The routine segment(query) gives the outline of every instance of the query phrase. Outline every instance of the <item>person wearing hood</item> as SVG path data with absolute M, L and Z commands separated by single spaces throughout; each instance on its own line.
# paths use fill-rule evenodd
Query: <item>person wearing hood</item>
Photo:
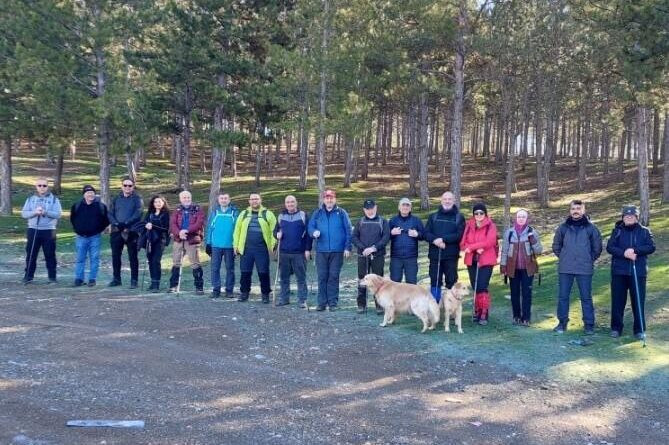
M 656 248 L 651 231 L 639 223 L 639 213 L 636 206 L 629 205 L 622 208 L 622 219 L 616 223 L 608 240 L 606 250 L 612 256 L 611 269 L 611 336 L 615 338 L 619 337 L 623 330 L 623 318 L 629 292 L 634 321 L 633 326 L 633 332 L 636 338 L 642 341 L 645 337 L 645 310 L 646 280 L 648 271 L 647 262 L 648 255 L 654 253 Z M 636 293 L 638 284 L 638 300 Z M 635 274 L 637 281 L 635 285 Z
M 33 281 L 38 256 L 40 247 L 44 254 L 48 275 L 49 284 L 55 284 L 57 264 L 56 257 L 56 227 L 62 213 L 61 204 L 57 196 L 50 192 L 46 178 L 40 177 L 35 184 L 35 193 L 27 198 L 22 209 L 21 215 L 28 223 L 26 250 L 26 265 L 22 282 L 27 285 Z
M 557 333 L 564 333 L 567 329 L 569 318 L 569 311 L 570 295 L 574 280 L 576 281 L 579 289 L 584 327 L 584 334 L 589 335 L 594 334 L 595 316 L 592 295 L 592 280 L 594 272 L 594 262 L 600 257 L 603 248 L 601 235 L 599 229 L 591 222 L 585 212 L 585 204 L 580 200 L 573 200 L 570 204 L 570 214 L 566 221 L 558 227 L 553 238 L 552 249 L 558 259 L 558 297 L 557 312 L 558 324 L 553 331 Z
M 226 276 L 225 277 L 225 295 L 228 299 L 233 297 L 233 291 L 235 280 L 235 255 L 233 247 L 233 238 L 235 226 L 240 212 L 232 202 L 228 193 L 219 193 L 217 200 L 217 205 L 210 213 L 207 225 L 206 236 L 206 252 L 211 258 L 211 273 L 212 291 L 211 298 L 216 298 L 220 297 L 221 291 L 221 275 L 220 271 L 222 262 L 225 263 Z
M 516 212 L 513 226 L 508 229 L 503 236 L 500 263 L 501 274 L 509 278 L 513 318 L 514 325 L 529 326 L 531 319 L 532 288 L 534 276 L 539 270 L 537 255 L 541 254 L 543 249 L 539 235 L 529 224 L 529 212 L 525 209 L 521 209 Z
M 449 290 L 458 280 L 457 269 L 460 252 L 460 243 L 465 229 L 465 219 L 455 204 L 455 198 L 452 192 L 448 191 L 442 194 L 440 206 L 437 211 L 429 215 L 425 227 L 424 238 L 429 244 L 429 269 L 431 292 L 438 304 L 440 300 L 443 281 Z
M 460 243 L 460 249 L 465 253 L 464 262 L 468 269 L 471 287 L 476 290 L 474 297 L 474 309 L 473 320 L 481 325 L 486 325 L 488 322 L 491 299 L 488 288 L 493 269 L 497 262 L 498 247 L 496 226 L 487 213 L 487 209 L 484 203 L 479 202 L 473 205 L 473 216 L 467 221 L 462 239 Z
M 100 201 L 93 186 L 85 185 L 82 191 L 83 195 L 82 199 L 71 207 L 70 214 L 70 220 L 75 232 L 75 242 L 76 254 L 74 287 L 80 287 L 85 283 L 84 279 L 86 260 L 89 256 L 90 266 L 87 285 L 91 287 L 95 286 L 100 262 L 99 256 L 101 243 L 101 234 L 109 224 L 108 210 L 105 204 Z
M 390 280 L 401 283 L 403 275 L 407 284 L 417 284 L 418 264 L 418 242 L 423 239 L 424 233 L 424 227 L 421 219 L 411 214 L 412 206 L 411 200 L 405 197 L 399 201 L 398 210 L 398 214 L 389 221 L 390 235 Z

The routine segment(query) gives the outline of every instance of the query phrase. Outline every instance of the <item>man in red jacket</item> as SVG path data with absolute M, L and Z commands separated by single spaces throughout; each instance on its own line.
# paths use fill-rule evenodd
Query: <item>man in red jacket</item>
M 186 191 L 182 191 L 179 195 L 180 204 L 170 217 L 170 235 L 173 240 L 173 265 L 170 280 L 170 286 L 168 292 L 175 292 L 179 284 L 182 259 L 187 255 L 191 263 L 196 294 L 200 295 L 204 294 L 204 286 L 203 273 L 199 259 L 199 247 L 203 239 L 204 212 L 200 206 L 192 203 L 192 196 L 190 192 Z

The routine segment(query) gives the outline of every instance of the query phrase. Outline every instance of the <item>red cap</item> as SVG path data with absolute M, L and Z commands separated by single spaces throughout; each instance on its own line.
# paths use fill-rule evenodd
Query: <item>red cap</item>
M 330 189 L 326 189 L 323 194 L 324 197 L 336 197 L 336 194 L 334 190 Z

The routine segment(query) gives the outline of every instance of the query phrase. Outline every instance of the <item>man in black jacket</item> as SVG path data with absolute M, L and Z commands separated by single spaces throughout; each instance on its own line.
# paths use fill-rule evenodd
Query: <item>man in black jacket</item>
M 135 183 L 130 177 L 124 177 L 122 181 L 122 191 L 112 200 L 109 212 L 109 218 L 111 226 L 110 242 L 112 253 L 113 280 L 109 283 L 110 287 L 121 285 L 121 258 L 124 246 L 127 246 L 131 272 L 131 288 L 137 288 L 139 267 L 138 256 L 138 240 L 137 223 L 141 221 L 143 202 L 141 196 L 134 191 Z
M 99 258 L 101 239 L 101 234 L 109 224 L 107 207 L 97 198 L 95 189 L 90 185 L 84 185 L 83 190 L 83 199 L 72 206 L 70 212 L 70 220 L 76 234 L 75 239 L 76 254 L 74 287 L 78 287 L 84 285 L 84 277 L 86 258 L 90 256 L 90 267 L 88 285 L 90 287 L 95 286 L 99 264 Z
M 390 244 L 390 277 L 392 281 L 401 282 L 404 274 L 406 283 L 417 284 L 418 262 L 418 242 L 423 239 L 424 233 L 424 227 L 421 219 L 411 214 L 412 206 L 411 201 L 407 198 L 402 198 L 399 202 L 398 209 L 400 212 L 389 221 L 389 226 L 391 235 Z
M 458 281 L 457 271 L 460 249 L 459 245 L 465 229 L 465 219 L 455 204 L 455 196 L 448 190 L 441 197 L 441 205 L 437 211 L 429 215 L 424 233 L 424 238 L 429 244 L 429 270 L 432 294 L 438 304 L 441 298 L 442 280 L 443 278 L 446 286 L 449 290 Z
M 648 228 L 641 225 L 638 220 L 639 214 L 636 206 L 629 205 L 622 208 L 622 220 L 616 223 L 607 244 L 606 251 L 612 255 L 611 270 L 611 336 L 616 338 L 621 335 L 623 328 L 623 318 L 629 292 L 634 319 L 633 332 L 637 339 L 644 340 L 646 327 L 644 310 L 645 304 L 647 268 L 647 256 L 655 252 L 655 245 L 652 234 Z M 638 300 L 636 293 L 638 285 Z
M 358 278 L 361 279 L 368 273 L 373 273 L 380 276 L 384 276 L 385 248 L 390 238 L 389 222 L 377 214 L 377 206 L 374 200 L 368 199 L 363 202 L 364 215 L 355 225 L 352 237 L 352 244 L 357 248 L 358 258 Z M 366 310 L 367 302 L 367 291 L 366 287 L 358 286 L 358 295 L 357 299 L 358 313 L 362 313 Z M 377 312 L 382 315 L 383 311 L 375 300 Z

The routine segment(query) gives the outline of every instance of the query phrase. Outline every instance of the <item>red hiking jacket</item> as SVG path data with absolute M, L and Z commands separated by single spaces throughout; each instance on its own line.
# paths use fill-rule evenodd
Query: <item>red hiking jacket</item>
M 477 228 L 475 220 L 472 216 L 466 223 L 465 230 L 460 245 L 462 251 L 468 248 L 472 252 L 465 254 L 464 262 L 467 266 L 471 266 L 474 255 L 477 249 L 483 248 L 484 252 L 479 255 L 478 266 L 493 266 L 497 264 L 498 249 L 497 234 L 497 229 L 494 223 L 487 215 L 482 222 L 481 227 Z

